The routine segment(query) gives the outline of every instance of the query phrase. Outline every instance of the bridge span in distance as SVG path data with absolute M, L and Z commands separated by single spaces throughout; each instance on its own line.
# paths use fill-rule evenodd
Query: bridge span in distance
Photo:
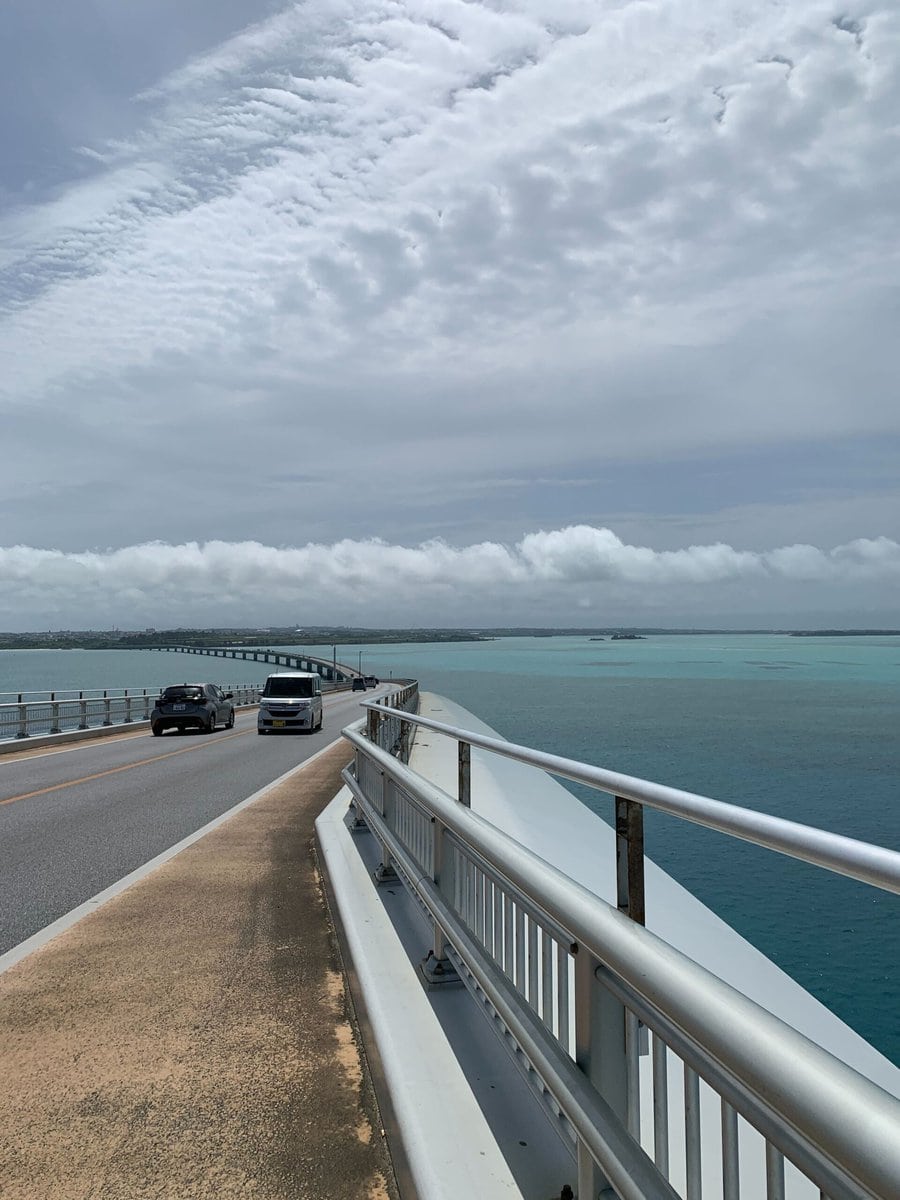
M 324 679 L 337 684 L 350 682 L 362 673 L 356 669 L 337 661 L 336 657 L 331 660 L 325 659 L 302 652 L 294 653 L 287 651 L 255 648 L 203 647 L 164 644 L 139 648 L 153 651 L 188 654 L 264 663 L 280 666 L 290 670 L 307 671 L 319 674 Z

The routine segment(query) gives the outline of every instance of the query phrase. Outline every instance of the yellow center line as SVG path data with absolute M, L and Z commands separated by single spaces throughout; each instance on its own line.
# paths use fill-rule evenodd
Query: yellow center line
M 155 756 L 139 762 L 124 765 L 109 769 L 83 777 L 10 797 L 0 800 L 0 806 L 8 805 L 18 801 L 43 795 L 89 782 L 108 776 L 147 765 L 180 755 L 205 749 L 233 737 L 245 736 L 254 730 L 246 730 L 233 733 L 228 733 L 212 742 L 208 742 Z

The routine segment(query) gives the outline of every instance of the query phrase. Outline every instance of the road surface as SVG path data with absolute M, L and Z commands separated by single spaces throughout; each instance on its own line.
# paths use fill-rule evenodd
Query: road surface
M 256 709 L 238 712 L 235 727 L 209 735 L 169 733 L 154 739 L 148 729 L 71 745 L 0 757 L 0 954 L 6 952 L 182 840 L 338 738 L 342 727 L 364 714 L 359 702 L 386 693 L 386 685 L 365 693 L 343 693 L 325 698 L 325 728 L 313 734 L 256 735 Z

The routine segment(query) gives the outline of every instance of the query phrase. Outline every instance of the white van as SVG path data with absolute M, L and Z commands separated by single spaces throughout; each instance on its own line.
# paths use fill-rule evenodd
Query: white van
M 316 673 L 296 672 L 285 672 L 269 675 L 260 693 L 257 730 L 259 734 L 283 730 L 305 730 L 310 732 L 323 727 L 323 707 L 320 676 Z

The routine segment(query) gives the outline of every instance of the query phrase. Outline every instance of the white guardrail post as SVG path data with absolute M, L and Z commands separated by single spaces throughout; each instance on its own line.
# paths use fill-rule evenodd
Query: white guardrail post
M 432 946 L 421 967 L 423 975 L 428 983 L 432 985 L 458 981 L 459 977 L 447 954 L 447 940 L 444 928 L 436 917 L 432 917 Z M 431 877 L 438 890 L 444 893 L 446 867 L 444 850 L 445 840 L 445 828 L 440 820 L 432 815 L 431 819 L 432 841 L 432 864 Z
M 599 963 L 584 946 L 579 946 L 575 958 L 575 1056 L 577 1064 L 624 1125 L 627 1114 L 625 1055 L 625 1008 L 597 981 L 596 972 Z M 583 1141 L 579 1138 L 577 1148 L 578 1196 L 597 1197 L 610 1183 L 594 1160 Z
M 389 780 L 386 779 L 385 774 L 358 752 L 357 757 L 357 778 L 360 771 L 364 772 L 370 785 L 370 795 L 388 824 L 392 824 L 392 811 L 395 807 L 395 800 Z M 379 838 L 381 854 L 380 862 L 374 873 L 375 882 L 379 885 L 397 881 L 397 875 L 391 860 L 389 846 Z M 371 789 L 372 776 L 377 776 L 378 782 L 377 789 Z

